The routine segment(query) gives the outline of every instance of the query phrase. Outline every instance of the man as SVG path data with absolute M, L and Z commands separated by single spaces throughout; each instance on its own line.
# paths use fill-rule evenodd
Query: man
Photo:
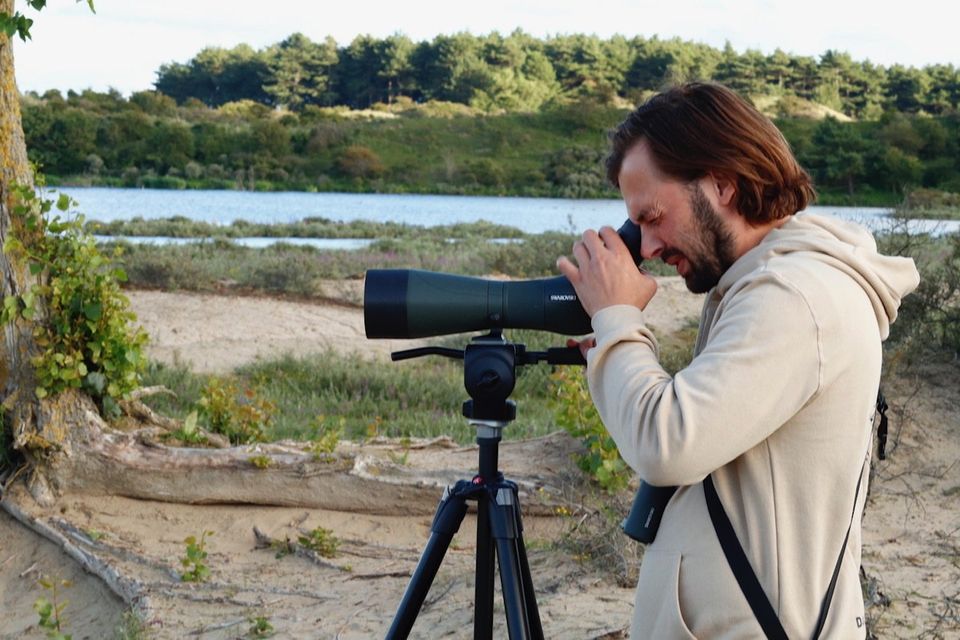
M 864 503 L 872 427 L 881 367 L 881 347 L 902 297 L 914 289 L 919 278 L 911 260 L 878 255 L 872 235 L 855 225 L 808 214 L 795 215 L 815 196 L 810 181 L 774 125 L 734 93 L 718 85 L 693 83 L 668 90 L 636 109 L 613 133 L 607 175 L 620 190 L 631 220 L 642 228 L 642 256 L 672 264 L 692 292 L 706 292 L 693 361 L 672 378 L 659 366 L 657 342 L 645 322 L 643 310 L 656 292 L 656 281 L 636 268 L 613 228 L 585 232 L 572 250 L 577 264 L 560 257 L 557 267 L 570 279 L 592 320 L 595 338 L 583 343 L 592 398 L 623 457 L 650 485 L 679 487 L 667 506 L 655 541 L 646 549 L 640 571 L 631 634 L 635 638 L 755 638 L 764 636 L 723 552 L 709 514 L 703 481 L 709 475 L 748 561 L 788 638 L 811 638 L 838 559 L 840 568 L 821 638 L 864 638 L 864 609 L 858 578 L 861 550 L 860 519 Z

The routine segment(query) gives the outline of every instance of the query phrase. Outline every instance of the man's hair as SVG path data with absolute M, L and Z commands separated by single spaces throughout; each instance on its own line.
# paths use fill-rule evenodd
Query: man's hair
M 631 113 L 610 135 L 612 149 L 606 161 L 607 177 L 614 186 L 619 188 L 619 175 L 625 154 L 641 140 L 645 140 L 658 168 L 672 178 L 688 182 L 710 175 L 729 178 L 736 183 L 736 207 L 748 222 L 755 225 L 789 216 L 806 207 L 816 196 L 810 177 L 799 165 L 782 134 L 772 122 L 730 89 L 714 83 L 688 83 L 667 90 L 654 96 Z

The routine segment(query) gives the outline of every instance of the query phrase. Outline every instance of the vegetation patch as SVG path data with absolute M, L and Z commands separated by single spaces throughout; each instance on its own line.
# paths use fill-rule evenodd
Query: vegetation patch
M 14 208 L 15 225 L 5 244 L 4 251 L 25 261 L 36 280 L 22 295 L 8 296 L 4 299 L 1 321 L 5 324 L 20 318 L 34 323 L 34 339 L 41 352 L 32 361 L 37 377 L 36 395 L 40 398 L 71 388 L 82 389 L 96 400 L 105 417 L 119 416 L 118 400 L 138 387 L 145 362 L 143 350 L 147 341 L 146 333 L 132 324 L 135 317 L 120 287 L 127 275 L 99 250 L 93 238 L 83 230 L 83 218 L 63 219 L 57 215 L 49 217 L 55 203 L 38 196 L 32 188 L 18 186 L 13 189 L 17 203 Z M 64 213 L 73 203 L 62 194 L 55 204 Z

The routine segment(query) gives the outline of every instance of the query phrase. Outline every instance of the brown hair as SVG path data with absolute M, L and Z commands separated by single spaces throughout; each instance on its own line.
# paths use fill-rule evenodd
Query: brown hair
M 607 177 L 619 189 L 619 175 L 624 156 L 641 139 L 645 140 L 659 169 L 672 178 L 689 182 L 710 174 L 735 180 L 737 209 L 752 224 L 759 224 L 792 215 L 807 206 L 816 196 L 810 177 L 798 164 L 783 136 L 773 123 L 730 89 L 715 83 L 689 83 L 669 89 L 651 98 L 632 112 L 610 135 L 612 149 L 606 161 Z

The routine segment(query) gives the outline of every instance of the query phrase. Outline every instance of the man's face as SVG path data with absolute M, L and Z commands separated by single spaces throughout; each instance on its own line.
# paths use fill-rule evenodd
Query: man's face
M 641 141 L 625 154 L 619 177 L 620 187 L 630 218 L 641 227 L 642 237 L 641 249 L 644 259 L 658 258 L 675 267 L 691 292 L 703 293 L 715 286 L 723 274 L 736 260 L 734 237 L 725 221 L 704 192 L 701 182 L 685 183 L 666 176 L 657 168 L 645 142 Z

